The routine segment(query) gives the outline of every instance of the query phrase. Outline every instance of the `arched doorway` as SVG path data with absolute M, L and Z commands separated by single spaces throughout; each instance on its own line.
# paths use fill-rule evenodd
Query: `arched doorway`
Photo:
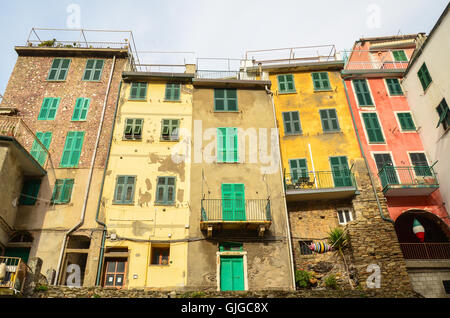
M 5 256 L 10 257 L 19 257 L 26 263 L 28 262 L 29 256 L 33 241 L 33 236 L 28 232 L 24 231 L 20 231 L 14 233 L 10 238 L 5 250 Z

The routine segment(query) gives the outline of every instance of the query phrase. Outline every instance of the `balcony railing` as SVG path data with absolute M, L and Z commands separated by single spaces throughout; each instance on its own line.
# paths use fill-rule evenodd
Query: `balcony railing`
M 270 200 L 268 199 L 202 199 L 201 206 L 201 222 L 262 222 L 271 221 L 271 215 Z
M 359 71 L 357 70 L 365 71 L 369 70 L 390 71 L 395 70 L 404 71 L 407 67 L 410 61 L 396 61 L 392 52 L 392 50 L 378 50 L 374 51 L 368 50 L 349 50 L 351 51 L 344 50 L 342 54 L 346 63 L 344 67 L 344 71 Z
M 285 171 L 284 177 L 286 190 L 309 190 L 326 189 L 348 187 L 356 187 L 356 184 L 354 174 L 348 169 L 346 170 L 322 171 L 304 171 L 293 173 L 286 173 Z
M 25 283 L 26 275 L 29 270 L 28 266 L 25 263 L 21 258 L 15 257 L 6 257 L 0 256 L 0 264 L 6 264 L 6 271 L 4 277 L 0 279 L 0 288 L 7 288 L 22 291 Z
M 405 259 L 450 259 L 450 243 L 400 243 L 401 250 Z
M 394 61 L 367 62 L 352 61 L 347 63 L 345 70 L 404 70 L 408 67 L 408 62 Z

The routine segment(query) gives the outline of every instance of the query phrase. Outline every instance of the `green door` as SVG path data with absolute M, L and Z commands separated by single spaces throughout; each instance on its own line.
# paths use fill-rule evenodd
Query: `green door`
M 246 221 L 245 204 L 245 189 L 244 184 L 222 184 L 222 217 L 224 221 Z
M 221 264 L 220 268 L 221 272 L 220 274 L 221 284 L 221 291 L 227 291 L 244 290 L 244 281 L 243 256 L 222 256 L 220 260 Z
M 330 157 L 330 163 L 332 171 L 333 179 L 335 188 L 336 187 L 343 187 L 352 186 L 352 183 L 350 171 L 348 167 L 347 157 L 343 156 L 339 156 L 341 157 Z
M 18 247 L 16 248 L 6 248 L 5 252 L 5 256 L 8 257 L 18 257 L 22 259 L 26 264 L 28 261 L 30 250 L 30 248 L 22 247 Z

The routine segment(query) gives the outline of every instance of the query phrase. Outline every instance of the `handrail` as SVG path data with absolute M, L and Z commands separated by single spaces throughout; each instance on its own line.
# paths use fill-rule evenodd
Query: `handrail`
M 284 172 L 285 188 L 288 189 L 301 189 L 305 190 L 324 189 L 346 187 L 356 187 L 356 182 L 354 174 L 350 169 L 341 169 L 343 170 L 323 171 L 308 171 L 288 172 Z
M 270 199 L 201 199 L 201 222 L 222 221 L 228 222 L 247 221 L 249 222 L 254 221 L 271 221 Z
M 6 267 L 6 271 L 5 276 L 0 282 L 0 288 L 4 288 L 17 289 L 16 287 L 20 287 L 19 288 L 22 293 L 24 286 L 27 272 L 32 272 L 29 266 L 19 257 L 10 257 L 0 256 L 0 264 L 5 263 Z
M 450 259 L 450 243 L 446 242 L 429 243 L 425 242 L 426 243 L 400 243 L 401 250 L 405 259 Z
M 395 166 L 385 165 L 379 170 L 378 174 L 383 187 L 383 188 L 389 185 L 411 185 L 430 186 L 434 186 L 438 185 L 436 175 L 432 166 L 425 165 L 407 166 Z

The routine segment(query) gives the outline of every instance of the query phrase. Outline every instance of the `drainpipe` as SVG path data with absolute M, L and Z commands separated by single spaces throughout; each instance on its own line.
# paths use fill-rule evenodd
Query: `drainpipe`
M 106 172 L 109 162 L 110 155 L 115 127 L 116 118 L 118 109 L 122 84 L 122 80 L 119 84 L 118 94 L 117 97 L 115 110 L 113 120 L 113 128 L 112 126 L 110 137 L 104 169 L 99 196 L 98 204 L 97 209 L 95 221 L 100 225 L 103 226 L 102 242 L 101 245 L 97 275 L 96 282 L 96 286 L 100 286 L 101 269 L 103 265 L 103 258 L 105 247 L 107 228 L 106 224 L 99 220 L 99 213 L 101 204 L 101 200 L 103 192 L 104 184 L 106 176 Z
M 296 283 L 295 282 L 295 274 L 293 258 L 293 254 L 291 236 L 291 232 L 288 212 L 287 210 L 287 206 L 285 198 L 285 192 L 283 174 L 281 159 L 281 154 L 278 150 L 279 158 L 279 163 L 280 175 L 281 181 L 283 185 L 284 209 L 286 217 L 286 223 L 288 243 L 289 254 L 289 258 L 291 266 L 292 289 L 295 290 Z M 275 128 L 277 128 L 277 141 L 279 141 L 278 129 L 277 125 L 275 108 L 274 103 L 273 96 L 273 92 L 267 88 L 267 84 L 265 87 L 266 92 L 270 97 L 272 104 L 274 123 Z
M 356 134 L 360 150 L 361 153 L 365 163 L 368 172 L 372 187 L 376 200 L 379 212 L 380 215 L 383 220 L 391 223 L 394 224 L 393 220 L 384 216 L 382 208 L 377 194 L 376 187 L 374 181 L 369 164 L 364 152 L 358 129 L 356 123 L 353 111 L 352 112 L 351 102 L 349 98 L 348 92 L 344 79 L 341 77 L 345 92 L 349 108 Z
M 84 222 L 91 183 L 98 146 L 99 146 L 100 136 L 104 120 L 108 98 L 112 80 L 116 60 L 116 56 L 114 56 L 107 88 L 102 111 L 100 122 L 98 129 L 95 147 L 94 152 L 92 156 L 90 169 L 85 193 L 83 206 L 79 223 L 66 232 L 63 240 L 59 257 L 58 266 L 56 272 L 54 285 L 58 285 L 59 276 L 61 268 L 66 242 L 69 235 L 80 227 L 81 227 Z

